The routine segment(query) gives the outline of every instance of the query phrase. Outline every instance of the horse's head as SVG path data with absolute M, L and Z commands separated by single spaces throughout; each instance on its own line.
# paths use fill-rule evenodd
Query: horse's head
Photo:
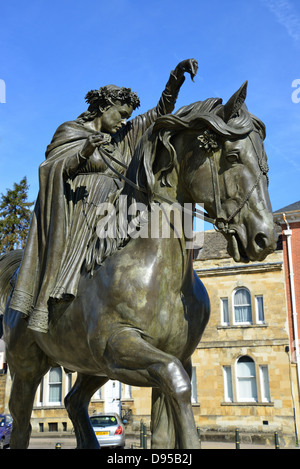
M 155 127 L 169 131 L 161 130 L 161 139 L 170 156 L 173 160 L 171 165 L 161 161 L 158 166 L 163 165 L 164 169 L 161 174 L 161 180 L 165 179 L 165 186 L 169 177 L 171 187 L 174 173 L 178 174 L 178 184 L 176 190 L 177 199 L 182 203 L 189 202 L 202 204 L 218 230 L 222 232 L 228 241 L 228 252 L 235 260 L 244 262 L 262 260 L 276 248 L 277 236 L 274 227 L 271 205 L 268 192 L 267 159 L 264 148 L 265 128 L 261 121 L 249 113 L 244 103 L 247 83 L 245 83 L 224 106 L 221 99 L 211 99 L 182 108 L 173 116 L 167 116 L 158 121 Z

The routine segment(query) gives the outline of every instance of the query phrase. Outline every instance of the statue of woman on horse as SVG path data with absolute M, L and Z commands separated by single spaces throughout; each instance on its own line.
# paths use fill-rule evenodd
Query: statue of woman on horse
M 11 449 L 28 448 L 31 430 L 30 420 L 35 393 L 42 378 L 55 363 L 77 373 L 76 382 L 65 398 L 65 405 L 74 426 L 78 449 L 100 448 L 88 415 L 88 405 L 93 394 L 111 378 L 134 386 L 152 387 L 151 430 L 151 449 L 172 448 L 187 449 L 200 448 L 191 401 L 191 358 L 209 321 L 210 303 L 205 287 L 193 269 L 192 250 L 188 248 L 189 238 L 183 229 L 177 237 L 176 215 L 188 204 L 202 204 L 209 220 L 227 238 L 229 255 L 237 262 L 261 261 L 276 248 L 276 235 L 268 189 L 268 165 L 263 143 L 266 135 L 264 123 L 249 112 L 245 103 L 247 83 L 243 84 L 224 105 L 222 98 L 211 98 L 188 105 L 171 114 L 186 70 L 193 77 L 197 67 L 196 61 L 188 60 L 176 67 L 156 108 L 125 123 L 139 103 L 137 96 L 128 89 L 110 86 L 88 93 L 89 110 L 74 121 L 63 124 L 57 131 L 47 150 L 45 162 L 40 166 L 40 190 L 22 263 L 13 293 L 12 277 L 20 260 L 20 251 L 13 251 L 0 258 L 0 311 L 4 311 L 3 321 L 7 360 L 12 379 L 9 408 L 14 421 L 11 443 Z M 172 236 L 134 237 L 102 262 L 98 251 L 99 205 L 108 200 L 117 206 L 122 195 L 138 204 L 145 198 L 148 212 L 161 200 L 172 202 L 172 211 L 159 210 L 158 225 L 163 234 L 168 229 Z M 87 270 L 95 242 L 96 263 L 92 276 Z M 156 220 L 150 216 L 146 227 L 151 233 Z M 21 314 L 29 317 L 29 328 Z

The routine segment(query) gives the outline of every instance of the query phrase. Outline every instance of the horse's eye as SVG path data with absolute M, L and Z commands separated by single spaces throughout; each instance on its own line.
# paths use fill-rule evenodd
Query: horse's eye
M 226 158 L 228 162 L 232 164 L 235 163 L 239 162 L 240 159 L 239 152 L 235 151 L 233 152 L 231 152 L 226 155 Z

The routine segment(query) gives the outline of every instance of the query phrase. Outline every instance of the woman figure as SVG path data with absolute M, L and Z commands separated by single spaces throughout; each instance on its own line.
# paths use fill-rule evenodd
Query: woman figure
M 51 142 L 46 151 L 46 159 L 39 167 L 39 195 L 34 212 L 23 258 L 10 304 L 10 308 L 23 313 L 24 317 L 30 318 L 28 327 L 41 332 L 48 332 L 49 301 L 71 299 L 76 296 L 81 269 L 86 257 L 89 242 L 96 228 L 97 214 L 97 207 L 115 194 L 122 186 L 122 182 L 106 164 L 107 159 L 119 173 L 125 173 L 125 166 L 129 164 L 139 140 L 148 127 L 160 116 L 171 113 L 174 108 L 179 90 L 185 79 L 184 73 L 188 72 L 193 79 L 197 71 L 198 65 L 194 59 L 188 59 L 178 64 L 172 73 L 156 107 L 128 122 L 132 112 L 140 105 L 138 96 L 128 88 L 121 88 L 111 85 L 87 93 L 86 98 L 89 108 L 75 120 L 64 123 L 56 131 Z

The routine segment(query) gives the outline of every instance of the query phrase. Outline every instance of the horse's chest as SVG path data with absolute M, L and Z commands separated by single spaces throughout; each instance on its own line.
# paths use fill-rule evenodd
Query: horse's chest
M 203 315 L 202 307 L 194 297 L 184 298 L 180 293 L 176 297 L 171 295 L 167 296 L 157 310 L 155 316 L 152 315 L 152 320 L 147 329 L 147 335 L 151 336 L 151 341 L 154 345 L 168 353 L 181 358 L 188 355 L 198 344 L 203 331 L 203 322 L 201 319 Z

